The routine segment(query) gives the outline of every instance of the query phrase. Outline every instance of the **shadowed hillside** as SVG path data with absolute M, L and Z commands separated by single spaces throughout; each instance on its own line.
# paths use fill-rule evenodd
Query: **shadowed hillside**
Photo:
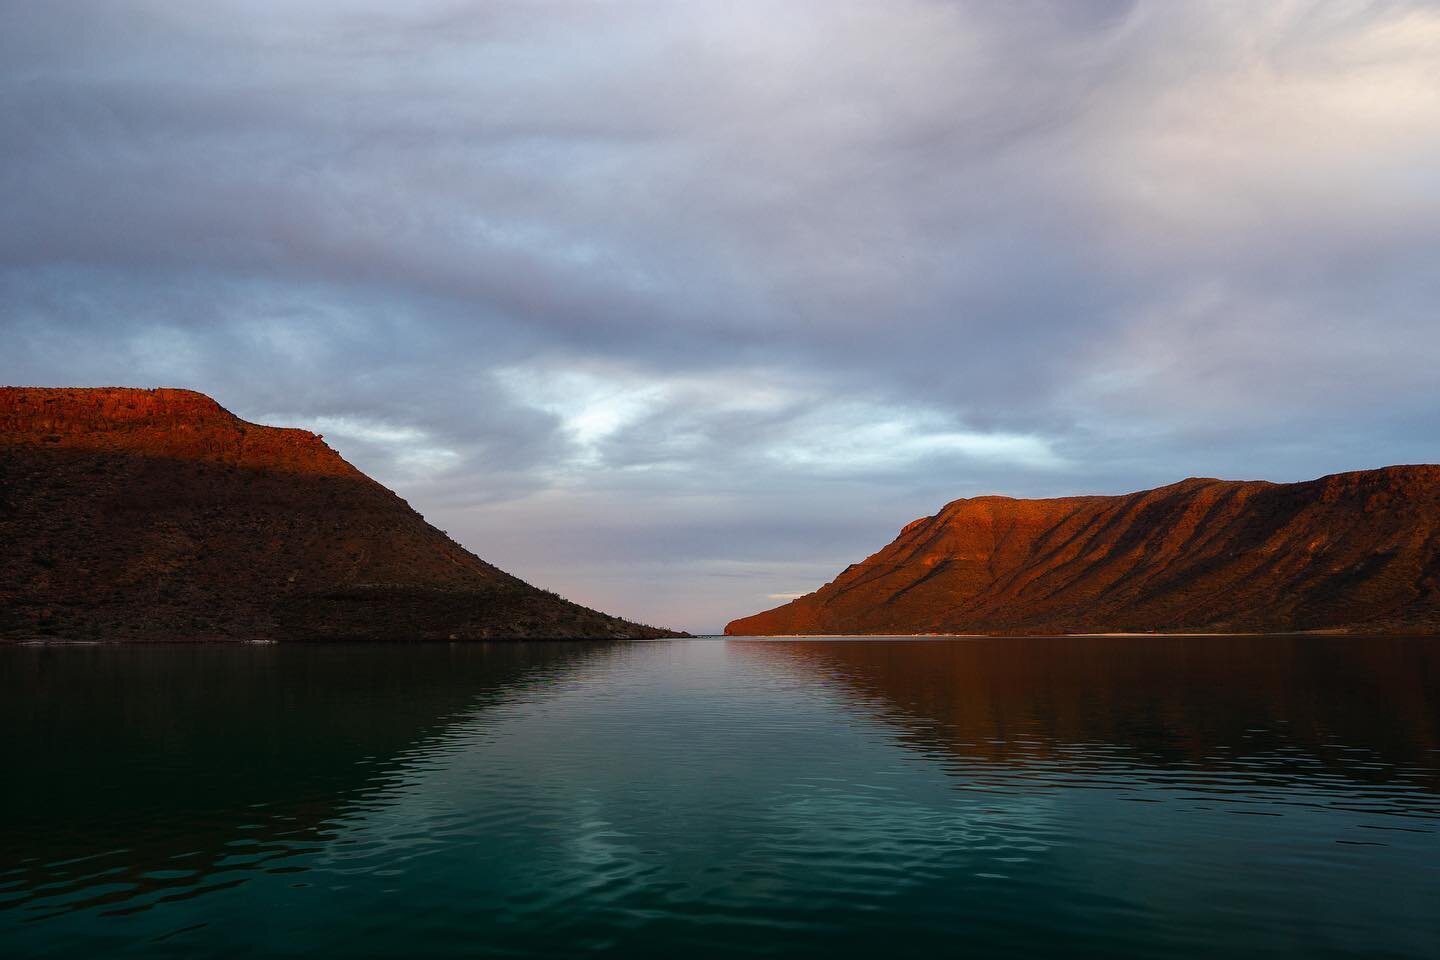
M 1340 474 L 1294 485 L 1197 479 L 1125 496 L 1027 500 L 993 497 L 963 499 L 906 526 L 894 542 L 814 592 L 777 608 L 728 624 L 731 635 L 961 632 L 1028 633 L 1143 631 L 1440 630 L 1440 466 L 1425 465 Z
M 0 388 L 0 575 L 0 639 L 54 638 L 63 640 L 622 638 L 670 635 L 656 629 L 610 617 L 539 590 L 479 559 L 422 519 L 406 502 L 350 465 L 313 433 L 247 424 L 202 394 L 181 390 Z

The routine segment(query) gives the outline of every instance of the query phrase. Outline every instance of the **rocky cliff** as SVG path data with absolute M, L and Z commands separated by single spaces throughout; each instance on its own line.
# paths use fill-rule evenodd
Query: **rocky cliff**
M 958 500 L 904 527 L 895 541 L 813 593 L 766 612 L 734 621 L 725 630 L 731 635 L 925 633 L 1049 633 L 1154 631 L 1406 630 L 1440 632 L 1440 466 L 1421 465 L 1339 474 L 1297 484 L 1196 479 L 1130 495 L 1024 500 L 992 496 Z
M 667 632 L 606 616 L 533 587 L 474 556 L 428 523 L 400 498 L 350 465 L 315 433 L 247 424 L 204 395 L 183 390 L 0 388 L 0 640 L 48 638 L 70 640 L 618 638 L 664 636 Z

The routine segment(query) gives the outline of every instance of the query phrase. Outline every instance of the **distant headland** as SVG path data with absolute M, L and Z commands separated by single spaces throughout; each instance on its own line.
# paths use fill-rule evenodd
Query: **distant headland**
M 1440 465 L 1417 465 L 1344 473 L 1292 484 L 1194 479 L 1129 495 L 1023 500 L 994 496 L 960 499 L 905 526 L 893 542 L 815 591 L 778 607 L 728 624 L 727 635 L 982 633 L 1220 632 L 1363 631 L 1440 632 Z
M 349 464 L 315 433 L 246 423 L 203 394 L 181 389 L 61 389 L 0 387 L 0 602 L 0 640 L 467 640 L 515 638 L 600 639 L 647 638 L 684 635 L 607 616 L 532 586 L 485 562 L 424 521 L 405 501 Z

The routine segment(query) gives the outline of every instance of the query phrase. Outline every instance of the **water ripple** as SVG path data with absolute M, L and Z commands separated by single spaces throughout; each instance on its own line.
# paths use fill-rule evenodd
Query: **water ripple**
M 43 685 L 7 690 L 16 740 L 6 761 L 22 786 L 9 797 L 0 878 L 0 949 L 7 955 L 96 956 L 124 949 L 157 956 L 341 953 L 358 956 L 572 956 L 578 952 L 794 956 L 947 953 L 959 942 L 982 954 L 1132 956 L 1427 956 L 1440 938 L 1440 779 L 1433 688 L 1435 645 L 1399 641 L 1362 648 L 1277 640 L 1256 663 L 1235 660 L 1235 646 L 1178 645 L 1166 656 L 1104 642 L 676 643 L 589 647 L 260 649 L 167 659 L 116 651 L 106 668 L 150 694 L 131 700 L 124 683 L 94 687 L 94 659 L 48 667 Z M 1350 680 L 1360 674 L 1385 697 L 1356 701 Z

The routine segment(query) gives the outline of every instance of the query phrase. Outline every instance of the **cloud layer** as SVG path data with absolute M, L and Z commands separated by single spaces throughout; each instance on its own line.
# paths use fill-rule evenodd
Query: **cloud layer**
M 309 425 L 487 559 L 586 603 L 646 620 L 705 630 L 817 584 L 950 498 L 990 491 L 1029 495 L 1124 491 L 1198 474 L 1285 480 L 1384 463 L 1436 460 L 1440 427 L 1440 8 L 1425 2 L 1080 2 L 1076 0 L 840 0 L 636 2 L 54 2 L 0 10 L 0 197 L 0 382 L 187 386 L 203 390 L 249 419 Z

